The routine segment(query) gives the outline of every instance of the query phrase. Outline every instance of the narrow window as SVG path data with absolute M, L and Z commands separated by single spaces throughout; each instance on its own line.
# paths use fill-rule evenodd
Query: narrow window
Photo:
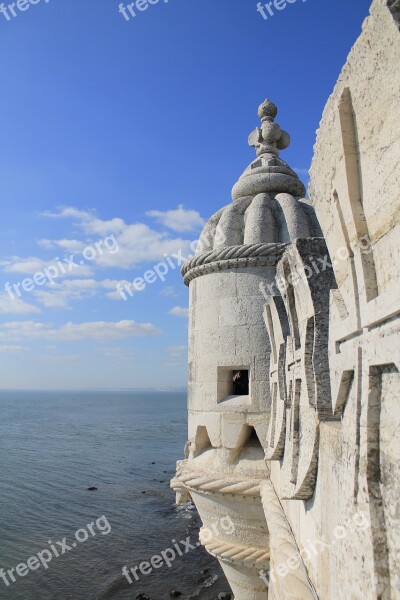
M 248 370 L 236 370 L 238 371 L 233 371 L 232 376 L 232 395 L 238 396 L 243 395 L 247 396 L 249 393 L 249 374 Z
M 228 400 L 233 401 L 236 399 L 241 402 L 250 402 L 250 370 L 244 366 L 229 367 L 218 367 L 218 385 L 217 402 L 219 403 Z

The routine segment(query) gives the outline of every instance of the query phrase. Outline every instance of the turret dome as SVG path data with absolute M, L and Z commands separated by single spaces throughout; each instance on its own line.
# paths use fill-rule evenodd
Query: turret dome
M 221 209 L 210 218 L 202 233 L 194 259 L 185 264 L 183 271 L 185 282 L 211 270 L 244 266 L 253 266 L 271 263 L 274 259 L 278 260 L 287 244 L 300 237 L 318 237 L 322 235 L 314 210 L 304 197 L 306 189 L 296 173 L 279 156 L 279 151 L 289 147 L 291 137 L 274 121 L 279 109 L 268 99 L 259 106 L 258 114 L 261 119 L 261 126 L 256 128 L 249 136 L 249 145 L 256 149 L 257 158 L 249 165 L 233 187 L 231 203 Z

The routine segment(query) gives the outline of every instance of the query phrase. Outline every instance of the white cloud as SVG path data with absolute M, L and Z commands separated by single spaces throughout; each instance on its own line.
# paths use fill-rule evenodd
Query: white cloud
M 125 297 L 128 289 L 132 289 L 132 282 L 125 280 L 117 280 L 107 279 L 102 282 L 102 287 L 112 290 L 105 294 L 108 299 L 120 301 L 124 300 L 124 296 L 121 294 L 125 294 Z M 143 290 L 134 290 L 135 294 L 139 292 L 144 291 L 145 287 Z
M 15 352 L 19 353 L 25 351 L 27 348 L 24 346 L 10 345 L 0 345 L 0 353 L 4 353 Z
M 39 290 L 34 292 L 35 297 L 40 304 L 46 308 L 52 308 L 65 309 L 69 308 L 69 299 L 65 293 L 52 292 L 43 290 Z
M 104 267 L 116 267 L 125 269 L 129 269 L 142 263 L 156 263 L 164 259 L 165 255 L 170 256 L 181 251 L 185 257 L 190 253 L 190 240 L 179 238 L 172 239 L 164 233 L 156 231 L 144 224 L 138 223 L 127 226 L 116 238 L 120 250 L 116 254 L 105 253 L 97 258 L 97 263 Z
M 23 258 L 16 256 L 14 256 L 6 260 L 3 260 L 0 264 L 6 272 L 30 275 L 32 277 L 36 274 L 46 272 L 47 269 L 56 270 L 60 279 L 71 275 L 79 277 L 87 277 L 92 275 L 92 268 L 88 265 L 77 263 L 70 272 L 69 269 L 69 265 L 61 257 L 60 261 L 63 266 L 64 274 L 56 259 L 50 260 L 44 260 L 38 257 L 31 257 Z
M 161 295 L 168 297 L 176 297 L 180 295 L 178 294 L 173 286 L 164 286 L 160 292 Z
M 189 313 L 189 309 L 187 308 L 176 306 L 175 306 L 168 311 L 169 314 L 178 317 L 188 317 Z
M 37 242 L 39 246 L 46 249 L 59 248 L 72 253 L 80 252 L 84 250 L 86 245 L 83 241 L 72 239 L 66 239 L 54 240 L 46 239 L 42 239 Z
M 177 232 L 188 232 L 204 227 L 205 221 L 197 211 L 193 210 L 186 210 L 183 205 L 179 205 L 176 209 L 165 211 L 152 210 L 145 213 L 146 215 L 156 219 L 160 223 L 164 226 Z
M 94 279 L 81 279 L 69 280 L 67 279 L 60 282 L 56 282 L 52 285 L 48 284 L 47 289 L 36 289 L 33 293 L 38 302 L 47 308 L 58 308 L 62 309 L 69 308 L 71 301 L 80 301 L 97 295 L 98 288 L 102 287 L 102 282 Z
M 31 304 L 27 303 L 21 299 L 16 297 L 12 298 L 6 293 L 0 293 L 0 313 L 5 314 L 18 314 L 39 313 L 41 312 L 39 308 Z
M 9 322 L 5 323 L 0 326 L 0 340 L 7 340 L 17 339 L 72 341 L 83 340 L 108 340 L 135 337 L 146 337 L 160 334 L 162 332 L 151 323 L 137 323 L 132 320 L 124 320 L 117 322 L 107 322 L 103 321 L 93 322 L 86 322 L 78 324 L 70 322 L 63 324 L 58 328 L 54 328 L 48 324 L 31 321 Z
M 84 220 L 90 218 L 91 212 L 87 211 L 83 211 L 73 207 L 65 207 L 60 206 L 62 207 L 58 207 L 57 212 L 45 211 L 40 214 L 43 216 L 49 218 L 77 218 L 80 220 Z
M 19 273 L 24 274 L 28 273 L 32 274 L 40 271 L 51 263 L 37 257 L 31 257 L 21 258 L 17 256 L 14 256 L 10 258 L 1 262 L 1 266 L 3 266 L 5 271 L 15 273 Z
M 63 309 L 69 309 L 72 302 L 83 301 L 98 296 L 102 293 L 108 298 L 114 300 L 124 300 L 117 288 L 118 284 L 129 287 L 133 284 L 127 280 L 111 279 L 97 280 L 92 278 L 90 279 L 66 279 L 59 282 L 57 280 L 52 284 L 47 284 L 46 288 L 41 287 L 37 287 L 31 292 L 37 302 L 46 308 Z M 40 312 L 38 308 L 35 312 Z
M 111 267 L 129 269 L 140 264 L 151 263 L 156 263 L 164 259 L 165 255 L 170 256 L 181 251 L 185 257 L 192 252 L 190 248 L 191 240 L 180 238 L 173 238 L 166 232 L 158 231 L 143 223 L 138 222 L 130 224 L 119 218 L 115 218 L 108 220 L 99 219 L 93 212 L 80 210 L 73 207 L 61 207 L 56 213 L 46 212 L 42 215 L 51 218 L 77 218 L 77 225 L 85 235 L 100 235 L 104 237 L 113 234 L 116 239 L 119 248 L 118 252 L 113 253 L 105 251 L 95 257 L 92 263 L 102 267 Z M 198 226 L 203 225 L 204 221 L 196 211 L 186 210 L 181 206 L 176 209 L 163 213 L 159 211 L 151 211 L 147 214 L 155 217 L 158 222 L 175 231 L 185 232 L 193 230 Z M 73 239 L 50 240 L 45 238 L 38 243 L 44 248 L 57 247 L 73 252 L 81 250 L 79 240 Z
M 77 224 L 84 232 L 88 233 L 104 235 L 113 234 L 111 233 L 117 234 L 127 226 L 123 219 L 118 218 L 114 218 L 110 220 L 102 220 L 96 217 L 92 211 L 85 211 L 77 209 L 73 207 L 59 207 L 57 212 L 54 213 L 46 211 L 41 215 L 50 218 L 74 218 L 78 220 Z

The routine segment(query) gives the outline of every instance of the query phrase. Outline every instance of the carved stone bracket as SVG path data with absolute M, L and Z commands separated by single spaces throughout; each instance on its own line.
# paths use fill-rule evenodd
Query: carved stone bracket
M 335 283 L 326 246 L 322 239 L 298 239 L 286 250 L 277 268 L 277 279 L 283 296 L 271 298 L 265 309 L 265 321 L 270 339 L 272 350 L 270 367 L 272 403 L 272 412 L 268 435 L 268 448 L 265 457 L 270 460 L 283 460 L 282 469 L 283 493 L 285 497 L 306 500 L 313 496 L 317 473 L 319 438 L 319 422 L 333 419 L 331 400 L 328 353 L 329 295 Z

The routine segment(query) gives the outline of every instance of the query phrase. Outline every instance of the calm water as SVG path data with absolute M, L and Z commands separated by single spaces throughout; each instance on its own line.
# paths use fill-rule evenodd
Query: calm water
M 220 591 L 229 590 L 221 570 L 200 547 L 175 560 L 170 569 L 165 565 L 130 585 L 121 573 L 123 566 L 133 567 L 171 546 L 171 539 L 183 540 L 190 535 L 193 545 L 197 541 L 199 522 L 193 509 L 174 506 L 174 495 L 169 486 L 176 460 L 182 458 L 186 434 L 186 395 L 177 393 L 123 392 L 98 393 L 0 392 L 0 567 L 9 570 L 49 547 L 49 539 L 54 543 L 66 537 L 69 546 L 75 539 L 75 532 L 104 515 L 111 527 L 110 534 L 104 535 L 95 527 L 95 535 L 50 562 L 47 570 L 42 566 L 7 586 L 0 578 L 0 598 L 16 600 L 132 600 L 140 593 L 146 593 L 153 600 L 170 599 L 170 590 L 181 590 L 183 600 L 191 598 L 214 600 Z M 89 486 L 98 487 L 97 491 L 87 491 Z M 99 521 L 105 532 L 107 523 Z

